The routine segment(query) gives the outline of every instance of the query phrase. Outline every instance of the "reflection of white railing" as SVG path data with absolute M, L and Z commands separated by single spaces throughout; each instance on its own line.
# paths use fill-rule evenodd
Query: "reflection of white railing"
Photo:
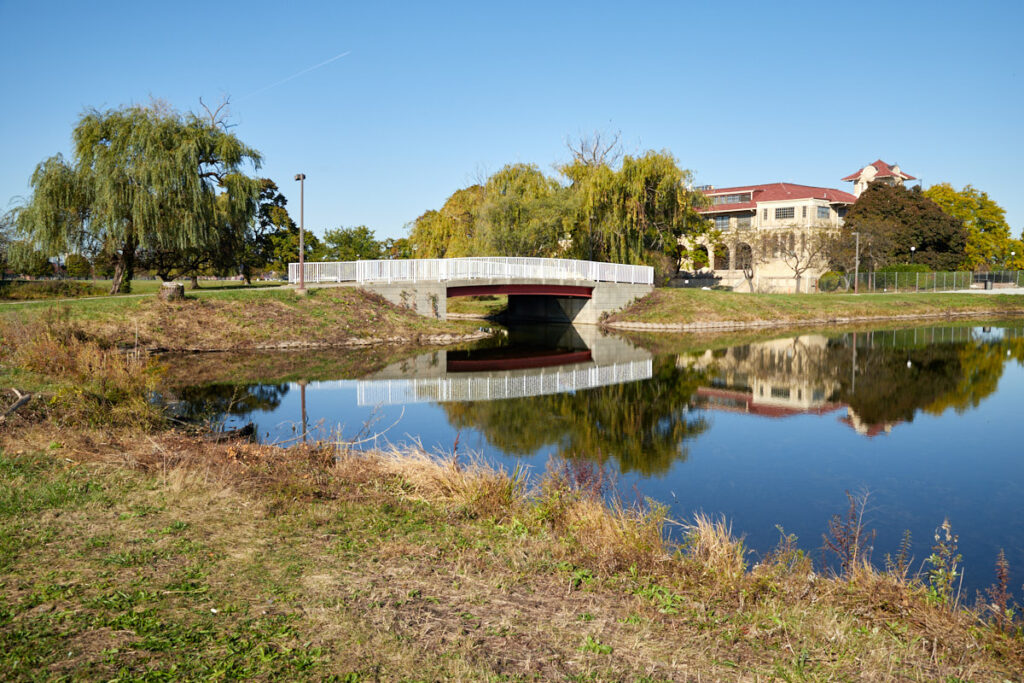
M 476 401 L 508 399 L 569 392 L 647 379 L 652 376 L 652 360 L 647 359 L 601 366 L 575 369 L 558 368 L 542 369 L 526 374 L 514 371 L 481 375 L 451 376 L 432 378 L 382 380 L 362 380 L 357 383 L 357 399 L 360 406 L 389 405 L 424 402 Z
M 563 259 L 516 257 L 470 257 L 447 259 L 410 259 L 338 262 L 305 262 L 305 281 L 310 283 L 354 281 L 362 283 L 375 282 L 401 282 L 467 280 L 487 278 L 507 278 L 573 280 L 642 284 L 653 284 L 653 267 Z M 298 283 L 299 265 L 293 262 L 289 267 L 289 282 Z

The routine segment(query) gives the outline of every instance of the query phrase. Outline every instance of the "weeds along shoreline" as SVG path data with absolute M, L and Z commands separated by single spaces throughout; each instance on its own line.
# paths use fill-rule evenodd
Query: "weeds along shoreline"
M 701 515 L 680 523 L 668 519 L 665 507 L 652 502 L 628 505 L 607 496 L 607 479 L 600 468 L 584 463 L 558 463 L 530 485 L 523 471 L 505 471 L 468 457 L 447 457 L 415 450 L 362 451 L 327 442 L 283 448 L 250 443 L 214 444 L 172 430 L 143 434 L 136 429 L 87 429 L 68 439 L 45 423 L 26 426 L 18 438 L 6 433 L 0 446 L 5 472 L 32 467 L 108 479 L 121 470 L 143 478 L 142 488 L 156 495 L 188 485 L 213 492 L 218 499 L 243 501 L 233 507 L 278 529 L 287 520 L 314 517 L 323 521 L 288 532 L 309 540 L 343 532 L 331 530 L 336 509 L 348 521 L 399 509 L 417 509 L 432 520 L 427 526 L 396 520 L 373 527 L 387 559 L 361 565 L 359 544 L 341 573 L 381 572 L 398 557 L 410 575 L 434 576 L 442 584 L 469 574 L 505 593 L 530 595 L 536 609 L 565 610 L 565 602 L 585 597 L 623 621 L 645 619 L 683 653 L 691 628 L 728 646 L 743 672 L 776 672 L 782 657 L 791 667 L 798 659 L 819 677 L 1003 680 L 1024 670 L 1024 635 L 1009 598 L 970 607 L 955 599 L 956 538 L 947 525 L 936 546 L 937 562 L 926 577 L 910 577 L 898 553 L 885 570 L 872 566 L 865 551 L 869 531 L 860 527 L 860 503 L 851 498 L 849 512 L 830 521 L 827 538 L 837 558 L 836 572 L 817 570 L 794 537 L 782 535 L 778 547 L 755 563 L 726 520 Z M 626 640 L 613 628 L 572 646 L 598 652 L 624 649 Z M 487 540 L 450 550 L 439 568 L 433 544 L 452 534 L 482 534 Z M 649 669 L 672 679 L 672 668 L 647 651 Z M 415 580 L 405 579 L 396 594 L 428 593 Z M 673 544 L 668 533 L 671 524 L 680 524 L 681 541 Z M 315 563 L 307 570 L 322 575 L 326 568 Z M 31 563 L 36 552 L 28 548 L 22 558 Z M 538 580 L 547 587 L 538 595 Z
M 584 462 L 561 462 L 531 483 L 522 471 L 503 471 L 478 460 L 412 450 L 367 452 L 330 442 L 282 447 L 243 442 L 213 443 L 173 428 L 148 397 L 160 381 L 161 368 L 144 353 L 125 352 L 66 325 L 39 325 L 12 332 L 7 327 L 0 360 L 5 382 L 33 388 L 35 396 L 11 413 L 16 396 L 4 394 L 0 430 L 0 550 L 0 636 L 9 666 L 55 666 L 45 653 L 67 651 L 58 638 L 94 639 L 101 646 L 80 649 L 98 678 L 168 662 L 148 633 L 184 622 L 204 633 L 221 633 L 205 622 L 229 604 L 233 627 L 246 628 L 283 610 L 296 615 L 288 645 L 272 645 L 280 665 L 296 666 L 297 651 L 312 675 L 414 676 L 422 661 L 436 662 L 436 677 L 485 677 L 492 674 L 613 679 L 626 672 L 663 681 L 685 676 L 736 677 L 1009 680 L 1024 670 L 1024 629 L 1002 566 L 985 600 L 969 607 L 956 593 L 959 562 L 955 529 L 941 523 L 926 573 L 914 577 L 900 548 L 878 569 L 868 555 L 870 532 L 862 523 L 863 502 L 851 497 L 847 513 L 822 522 L 826 547 L 835 559 L 832 571 L 816 568 L 795 537 L 783 535 L 776 549 L 755 562 L 726 520 L 702 516 L 674 523 L 663 506 L 651 501 L 629 505 L 610 495 L 607 471 Z M 258 572 L 246 564 L 238 540 L 250 537 L 270 548 L 286 544 L 296 555 L 264 555 Z M 243 657 L 249 674 L 297 674 L 264 662 L 257 647 Z M 177 511 L 190 509 L 195 536 L 177 539 Z M 175 666 L 208 645 L 201 641 L 176 645 Z M 357 635 L 362 659 L 350 663 L 346 644 Z M 268 571 L 279 607 L 264 605 Z M 103 602 L 110 591 L 137 597 Z M 138 622 L 139 614 L 150 614 L 160 628 Z M 470 669 L 451 669 L 452 652 Z M 318 593 L 317 582 L 326 579 L 336 588 Z M 470 636 L 472 653 L 456 644 Z

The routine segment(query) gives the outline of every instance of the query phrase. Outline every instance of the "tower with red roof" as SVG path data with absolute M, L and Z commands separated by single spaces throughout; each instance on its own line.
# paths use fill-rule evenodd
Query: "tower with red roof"
M 905 180 L 916 180 L 916 178 L 902 171 L 897 164 L 890 165 L 879 159 L 846 177 L 842 178 L 842 181 L 854 182 L 854 195 L 859 197 L 871 182 L 880 182 L 891 185 L 902 185 Z

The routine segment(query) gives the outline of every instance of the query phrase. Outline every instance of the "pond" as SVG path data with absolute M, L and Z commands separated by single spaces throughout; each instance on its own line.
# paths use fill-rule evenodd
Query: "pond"
M 253 422 L 262 441 L 287 443 L 302 439 L 334 438 L 368 448 L 415 443 L 428 450 L 472 452 L 509 469 L 519 463 L 540 474 L 552 459 L 595 462 L 609 468 L 625 498 L 648 497 L 669 505 L 673 518 L 688 519 L 696 511 L 725 516 L 757 556 L 776 546 L 783 528 L 819 561 L 828 519 L 847 510 L 846 492 L 868 494 L 867 525 L 876 532 L 872 559 L 881 566 L 909 529 L 916 572 L 930 553 L 936 529 L 947 517 L 958 537 L 964 565 L 963 594 L 969 601 L 993 581 L 995 558 L 1002 547 L 1011 565 L 1011 586 L 1018 594 L 1024 570 L 1024 322 L 1013 322 L 815 334 L 776 338 L 752 335 L 702 343 L 680 335 L 614 336 L 592 327 L 514 327 L 468 349 L 431 351 L 389 362 L 374 351 L 171 358 L 167 396 L 179 414 L 230 428 Z

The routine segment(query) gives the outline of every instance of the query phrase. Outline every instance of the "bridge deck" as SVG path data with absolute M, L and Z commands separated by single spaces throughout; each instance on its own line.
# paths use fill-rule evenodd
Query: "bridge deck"
M 608 282 L 630 284 L 653 284 L 653 268 L 648 266 L 596 262 L 568 259 L 515 257 L 469 257 L 446 259 L 408 259 L 336 262 L 306 262 L 303 276 L 307 283 L 354 281 L 360 283 L 425 282 L 506 278 L 521 280 L 546 280 Z M 289 267 L 289 282 L 296 283 L 299 279 L 299 265 L 293 262 Z

